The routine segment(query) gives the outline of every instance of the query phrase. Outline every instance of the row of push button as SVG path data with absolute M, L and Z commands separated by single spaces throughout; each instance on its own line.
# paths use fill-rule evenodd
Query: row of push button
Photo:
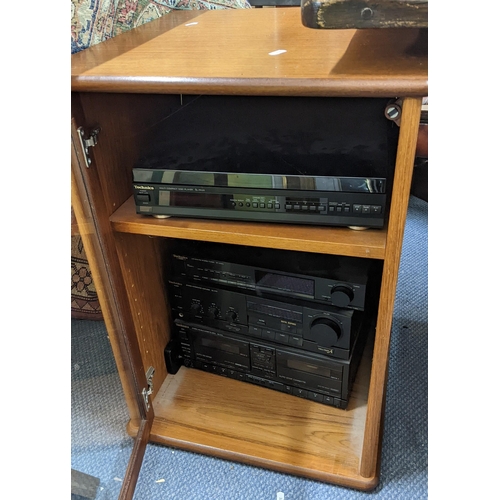
M 289 394 L 313 401 L 332 406 L 341 407 L 342 401 L 338 398 L 322 394 L 312 391 L 288 385 L 251 374 L 246 374 L 243 380 Z
M 329 213 L 344 213 L 365 214 L 381 214 L 382 207 L 377 205 L 368 205 L 354 204 L 351 208 L 351 204 L 343 203 L 339 203 L 331 202 L 329 205 Z
M 199 369 L 220 375 L 226 376 L 230 378 L 248 382 L 289 394 L 332 406 L 341 407 L 342 403 L 340 399 L 304 389 L 295 387 L 251 374 L 246 374 L 232 369 L 197 361 L 194 365 Z
M 246 206 L 247 208 L 254 207 L 252 208 L 271 209 L 280 209 L 280 203 L 276 202 L 268 202 L 266 203 L 262 202 L 258 202 L 252 201 L 254 202 L 245 201 L 247 202 L 239 201 L 232 201 L 231 203 L 234 208 L 236 205 L 240 207 Z
M 314 401 L 333 406 L 341 407 L 341 401 L 339 398 L 335 398 L 331 396 L 324 395 L 316 392 L 300 388 L 293 387 L 291 393 L 296 396 L 297 396 Z
M 195 361 L 195 367 L 203 370 L 209 372 L 225 376 L 236 379 L 242 380 L 246 380 L 246 375 L 231 368 L 224 367 L 211 364 L 199 361 Z
M 365 214 L 381 214 L 382 208 L 381 206 L 375 205 L 362 205 L 356 204 L 354 205 L 353 206 L 353 213 L 358 214 L 360 213 Z
M 303 344 L 303 339 L 300 337 L 286 334 L 281 332 L 277 332 L 267 329 L 263 329 L 253 326 L 249 326 L 248 333 L 253 336 L 277 342 L 284 344 L 301 347 Z
M 286 204 L 285 207 L 286 210 L 303 211 L 314 211 L 323 212 L 327 209 L 325 205 L 303 204 Z

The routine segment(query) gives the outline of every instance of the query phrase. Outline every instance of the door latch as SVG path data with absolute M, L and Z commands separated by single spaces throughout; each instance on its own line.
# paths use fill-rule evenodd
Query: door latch
M 398 99 L 392 101 L 386 106 L 384 114 L 387 119 L 395 122 L 399 127 L 401 122 L 402 108 L 402 99 Z
M 144 401 L 146 407 L 146 411 L 149 411 L 150 405 L 149 397 L 153 392 L 153 378 L 155 371 L 154 367 L 150 366 L 152 367 L 149 367 L 146 373 L 146 378 L 148 386 L 146 386 L 148 387 L 143 389 L 142 393 Z
M 81 146 L 84 153 L 84 157 L 85 163 L 87 168 L 89 168 L 92 161 L 89 155 L 89 148 L 94 147 L 97 143 L 97 137 L 101 129 L 98 127 L 92 129 L 88 138 L 84 139 L 85 133 L 83 127 L 78 127 L 78 134 L 80 141 Z

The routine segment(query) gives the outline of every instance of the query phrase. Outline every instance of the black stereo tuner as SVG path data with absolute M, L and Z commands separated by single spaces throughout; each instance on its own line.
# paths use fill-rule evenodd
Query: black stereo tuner
M 286 297 L 363 311 L 369 278 L 380 269 L 376 262 L 366 259 L 273 249 L 266 249 L 224 244 L 175 240 L 170 244 L 171 252 L 169 256 L 170 276 L 175 280 L 187 281 L 205 286 L 211 285 L 215 287 L 227 288 L 262 296 Z
M 170 113 L 158 126 L 133 169 L 133 193 L 138 214 L 161 217 L 170 216 L 302 224 L 380 228 L 384 225 L 392 183 L 399 128 L 384 115 L 388 99 L 356 98 L 245 96 L 191 96 Z

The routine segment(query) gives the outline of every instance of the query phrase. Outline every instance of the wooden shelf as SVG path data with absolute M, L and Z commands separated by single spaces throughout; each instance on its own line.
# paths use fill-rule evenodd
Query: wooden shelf
M 360 476 L 359 471 L 366 415 L 372 348 L 371 341 L 366 347 L 355 381 L 347 410 L 342 410 L 243 382 L 230 379 L 198 370 L 182 367 L 176 375 L 168 375 L 153 401 L 155 415 L 150 438 L 154 442 L 310 478 L 369 491 L 376 485 L 375 479 Z M 129 431 L 133 436 L 137 430 L 129 427 Z
M 312 252 L 378 259 L 384 259 L 387 229 L 370 229 L 359 231 L 346 228 L 341 228 L 280 224 L 205 220 L 174 217 L 162 219 L 136 214 L 134 199 L 131 197 L 109 217 L 113 230 L 119 232 L 164 237 L 248 245 L 253 246 Z

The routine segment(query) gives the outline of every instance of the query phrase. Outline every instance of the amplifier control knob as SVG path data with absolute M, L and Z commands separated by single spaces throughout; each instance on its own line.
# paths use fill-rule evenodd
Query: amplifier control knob
M 193 315 L 198 315 L 202 313 L 203 311 L 202 307 L 200 303 L 192 303 L 191 306 L 190 310 Z
M 226 316 L 226 320 L 232 323 L 236 322 L 237 317 L 237 313 L 234 311 L 227 311 Z
M 310 332 L 308 336 L 312 340 L 322 346 L 328 347 L 333 346 L 336 344 L 342 332 L 339 324 L 329 318 L 317 318 L 312 321 L 310 328 Z
M 216 319 L 220 317 L 220 310 L 215 306 L 210 306 L 208 309 L 207 313 L 210 319 Z
M 352 289 L 346 286 L 337 286 L 332 288 L 331 295 L 332 304 L 339 307 L 344 307 L 348 306 L 353 299 L 354 298 L 354 294 Z

